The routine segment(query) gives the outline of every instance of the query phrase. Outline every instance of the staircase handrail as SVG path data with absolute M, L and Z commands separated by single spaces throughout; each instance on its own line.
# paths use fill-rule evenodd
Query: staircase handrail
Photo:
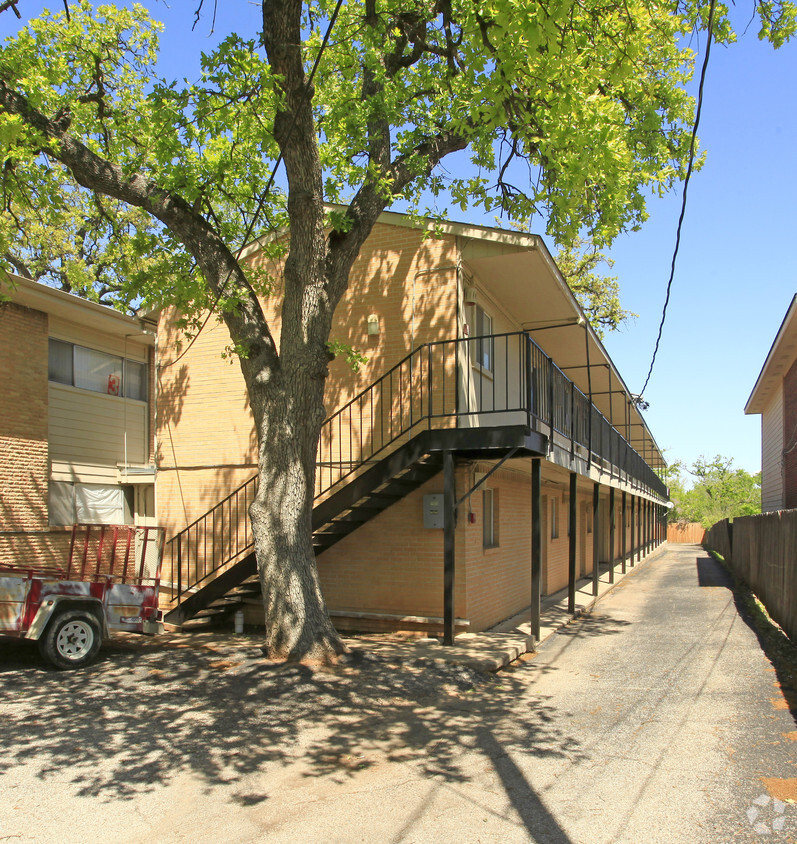
M 531 337 L 527 332 L 504 332 L 495 334 L 435 341 L 420 344 L 326 419 L 321 425 L 317 455 L 317 490 L 314 500 L 327 494 L 333 487 L 347 479 L 389 446 L 425 421 L 431 427 L 433 418 L 479 415 L 486 412 L 524 411 L 547 426 L 589 450 L 597 456 L 609 459 L 619 470 L 624 465 L 626 474 L 654 490 L 664 485 L 647 462 L 573 383 Z M 492 353 L 496 348 L 496 342 L 504 338 L 507 357 L 510 339 L 517 337 L 522 361 L 526 360 L 525 375 L 521 374 L 520 406 L 489 411 L 468 406 L 464 411 L 457 406 L 454 413 L 433 413 L 433 353 L 437 347 L 452 347 L 454 351 L 455 390 L 461 389 L 457 379 L 460 343 L 467 351 L 473 347 L 469 345 L 490 338 Z M 366 398 L 373 395 L 389 382 L 391 387 L 387 394 L 391 410 L 394 399 L 393 377 L 409 365 L 410 384 L 406 398 L 399 381 L 399 426 L 387 439 L 380 437 L 378 447 L 360 452 L 354 460 L 351 411 Z M 194 577 L 183 587 L 181 551 L 184 540 L 189 548 L 191 531 L 198 531 L 201 525 L 211 522 L 215 532 L 217 513 L 224 514 L 224 508 L 251 485 L 254 493 L 259 476 L 255 474 L 166 542 L 174 584 L 175 562 L 177 573 L 177 598 L 253 547 L 252 537 L 243 547 L 236 542 L 236 550 L 208 569 L 204 565 L 202 575 Z M 349 412 L 347 431 L 350 448 L 347 460 L 342 459 L 342 437 L 338 437 L 338 460 L 325 463 L 321 460 L 325 429 L 332 432 L 326 439 L 334 444 L 334 428 L 336 423 L 342 435 L 344 417 Z M 576 420 L 576 396 L 580 396 L 578 406 L 588 408 L 598 424 L 584 427 L 592 427 L 592 436 L 587 438 Z M 569 408 L 554 401 L 554 383 L 565 385 L 558 390 L 569 393 Z M 324 487 L 320 471 L 327 467 L 330 471 L 336 462 L 339 467 L 334 479 Z M 625 445 L 623 456 L 612 454 L 611 439 L 613 431 Z M 543 362 L 544 371 L 535 372 L 532 368 L 532 354 L 535 349 L 534 360 Z M 419 394 L 413 395 L 413 374 L 416 370 L 419 374 L 417 383 Z M 445 390 L 447 357 L 443 357 L 443 390 Z M 603 454 L 602 441 L 609 436 L 608 454 Z M 419 401 L 418 413 L 413 412 L 416 397 Z M 546 395 L 537 395 L 546 384 Z M 362 413 L 360 419 L 360 436 L 362 436 Z M 244 517 L 244 525 L 248 524 L 248 512 Z M 413 360 L 417 358 L 418 366 L 414 369 Z M 213 532 L 212 539 L 215 548 L 216 537 Z M 393 418 L 391 413 L 390 424 L 392 430 Z M 384 401 L 379 412 L 384 412 Z

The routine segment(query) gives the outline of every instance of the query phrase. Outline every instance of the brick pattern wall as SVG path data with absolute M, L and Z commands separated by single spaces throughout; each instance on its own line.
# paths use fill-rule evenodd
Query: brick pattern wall
M 783 387 L 784 392 L 783 411 L 784 453 L 783 457 L 784 487 L 784 505 L 785 509 L 797 508 L 797 362 L 796 359 L 784 378 Z
M 342 540 L 319 556 L 318 563 L 324 595 L 330 609 L 395 614 L 443 617 L 443 530 L 423 528 L 423 495 L 443 492 L 443 478 L 440 474 Z M 456 533 L 455 615 L 467 618 L 465 554 L 466 524 L 461 518 Z M 464 483 L 464 470 L 459 469 L 456 476 L 457 489 Z
M 257 438 L 238 361 L 222 359 L 221 353 L 231 343 L 225 325 L 212 319 L 183 358 L 171 366 L 162 365 L 176 359 L 186 342 L 174 324 L 175 313 L 167 308 L 161 315 L 159 326 L 158 418 L 157 423 L 157 492 L 159 520 L 169 538 L 256 471 Z M 342 358 L 331 362 L 325 401 L 328 414 L 338 409 L 422 342 L 452 337 L 456 329 L 456 245 L 454 237 L 424 239 L 422 233 L 405 227 L 378 224 L 353 268 L 350 287 L 337 308 L 331 337 L 366 354 L 368 361 L 355 374 Z M 262 303 L 274 337 L 279 342 L 281 326 L 278 307 L 280 302 L 279 267 L 259 265 L 275 278 L 274 294 Z M 380 334 L 367 336 L 367 318 L 372 313 L 379 318 Z
M 48 343 L 46 314 L 13 304 L 0 305 L 0 445 L 0 480 L 2 484 L 2 497 L 0 501 L 0 531 L 46 530 L 48 526 L 48 444 L 47 440 L 48 418 Z
M 498 470 L 485 482 L 497 495 L 498 546 L 494 548 L 483 548 L 484 513 L 483 508 L 484 497 L 479 489 L 470 499 L 470 509 L 473 514 L 473 521 L 467 524 L 466 532 L 468 601 L 468 611 L 473 630 L 481 630 L 509 617 L 529 606 L 531 591 L 530 479 L 516 473 Z M 463 503 L 462 520 L 467 523 L 468 501 Z M 480 471 L 488 467 L 479 466 Z

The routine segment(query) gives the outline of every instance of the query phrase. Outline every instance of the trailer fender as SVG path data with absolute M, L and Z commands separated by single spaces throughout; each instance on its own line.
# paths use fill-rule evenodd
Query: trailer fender
M 62 610 L 81 609 L 86 609 L 92 612 L 97 618 L 100 624 L 103 638 L 109 638 L 110 635 L 104 609 L 101 601 L 97 599 L 83 596 L 76 598 L 69 596 L 61 596 L 55 595 L 44 601 L 39 608 L 24 638 L 32 640 L 39 640 L 52 617 Z

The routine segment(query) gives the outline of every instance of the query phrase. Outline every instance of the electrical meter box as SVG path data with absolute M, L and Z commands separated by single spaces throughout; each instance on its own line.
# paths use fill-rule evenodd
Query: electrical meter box
M 423 496 L 423 512 L 424 528 L 444 528 L 444 495 L 442 494 L 428 494 Z

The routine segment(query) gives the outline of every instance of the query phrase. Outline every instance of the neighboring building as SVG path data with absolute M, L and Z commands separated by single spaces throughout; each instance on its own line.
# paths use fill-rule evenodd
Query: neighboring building
M 797 508 L 797 295 L 792 300 L 745 407 L 745 414 L 762 414 L 762 512 Z
M 155 524 L 154 416 L 152 355 L 155 335 L 142 321 L 80 298 L 13 275 L 0 283 L 0 292 L 10 299 L 0 304 L 0 564 L 64 565 L 72 523 Z
M 332 338 L 362 351 L 369 361 L 355 374 L 339 359 L 332 364 L 325 395 L 330 415 L 320 437 L 314 530 L 320 578 L 333 617 L 340 628 L 439 628 L 443 616 L 473 630 L 482 630 L 528 607 L 533 594 L 550 594 L 575 583 L 570 571 L 570 497 L 575 489 L 575 577 L 596 571 L 593 563 L 629 559 L 661 540 L 667 490 L 655 471 L 666 463 L 626 386 L 538 236 L 432 220 L 423 228 L 399 214 L 385 213 L 373 231 L 353 269 L 348 292 L 337 309 Z M 230 342 L 224 325 L 211 320 L 187 351 L 176 352 L 180 332 L 172 309 L 164 309 L 158 316 L 157 500 L 159 521 L 169 536 L 163 580 L 186 599 L 170 617 L 179 622 L 255 571 L 245 509 L 255 489 L 256 438 L 240 368 L 221 354 Z M 459 520 L 450 533 L 456 551 L 444 559 L 443 512 L 447 497 L 463 498 Z M 265 306 L 275 337 L 279 337 L 279 284 Z M 532 541 L 541 541 L 541 572 L 532 582 Z M 453 456 L 455 491 L 444 483 L 444 453 Z M 247 606 L 248 622 L 263 620 L 255 598 Z M 262 262 L 257 245 L 247 249 L 247 261 Z M 542 487 L 536 497 L 532 474 L 539 469 Z M 280 267 L 265 265 L 277 280 Z

